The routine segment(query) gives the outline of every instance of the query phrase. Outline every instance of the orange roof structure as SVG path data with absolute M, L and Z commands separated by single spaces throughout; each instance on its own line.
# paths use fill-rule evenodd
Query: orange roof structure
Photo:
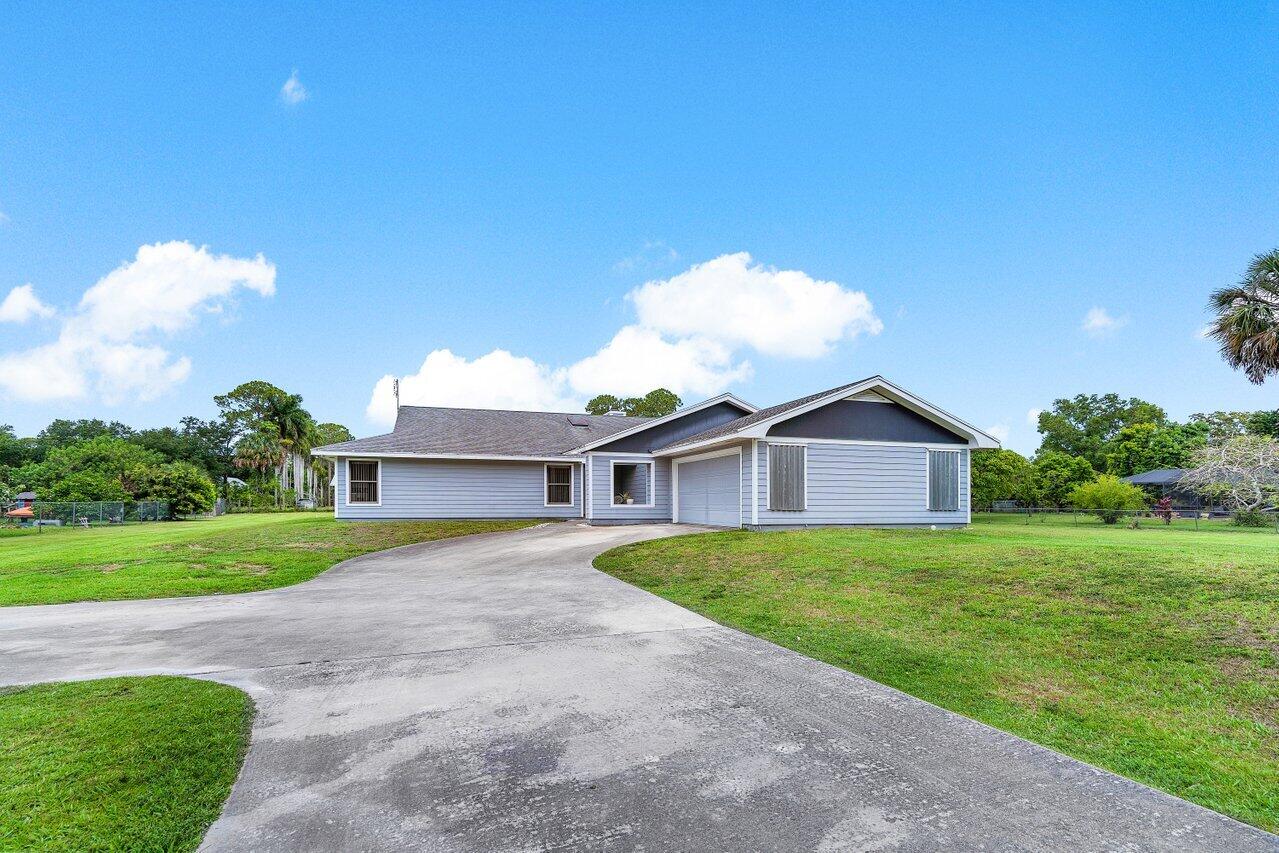
M 10 510 L 4 514 L 9 518 L 34 518 L 34 511 L 29 507 L 22 507 L 16 509 Z

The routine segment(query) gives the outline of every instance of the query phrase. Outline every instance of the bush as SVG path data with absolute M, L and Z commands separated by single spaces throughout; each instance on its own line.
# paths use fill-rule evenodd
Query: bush
M 1087 510 L 1095 514 L 1106 524 L 1115 524 L 1125 511 L 1145 509 L 1147 500 L 1145 494 L 1140 488 L 1124 482 L 1112 475 L 1101 475 L 1092 482 L 1079 485 L 1072 490 L 1069 497 L 1071 503 L 1077 508 Z
M 1242 509 L 1235 512 L 1231 517 L 1231 523 L 1236 526 L 1243 527 L 1253 527 L 1258 528 L 1271 526 L 1272 521 L 1267 514 L 1255 509 Z
M 216 497 L 215 486 L 202 469 L 186 462 L 174 462 L 157 466 L 147 470 L 143 476 L 143 490 L 147 500 L 168 501 L 170 517 L 206 512 L 213 508 Z

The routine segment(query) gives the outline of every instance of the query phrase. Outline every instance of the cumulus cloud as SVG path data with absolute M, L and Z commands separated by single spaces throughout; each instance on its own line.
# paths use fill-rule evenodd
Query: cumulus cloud
M 173 355 L 157 342 L 196 325 L 203 314 L 222 310 L 237 290 L 245 289 L 266 297 L 274 294 L 276 269 L 261 254 L 252 259 L 215 254 L 186 242 L 176 241 L 140 247 L 134 259 L 121 265 L 89 288 L 73 310 L 64 313 L 57 339 L 22 352 L 5 354 L 0 364 L 38 364 L 40 370 L 0 369 L 0 390 L 10 397 L 31 402 L 83 397 L 92 391 L 108 403 L 126 399 L 151 400 L 187 378 L 192 366 L 188 357 Z
M 405 405 L 446 406 L 469 408 L 496 408 L 535 411 L 558 411 L 579 409 L 581 405 L 578 400 L 566 396 L 566 378 L 564 370 L 553 370 L 526 357 L 515 356 L 504 350 L 496 350 L 472 360 L 456 355 L 446 348 L 429 353 L 417 373 L 400 379 L 400 401 Z M 372 422 L 392 424 L 395 418 L 394 375 L 385 375 L 376 385 L 366 413 Z
M 747 252 L 724 255 L 697 265 L 669 279 L 648 282 L 629 293 L 627 298 L 635 305 L 640 325 L 674 336 L 699 336 L 729 346 L 748 346 L 767 355 L 813 359 L 828 354 L 836 342 L 862 334 L 877 334 L 884 328 L 865 292 L 847 289 L 835 282 L 815 279 L 800 270 L 778 270 L 755 263 Z
M 300 80 L 297 69 L 293 69 L 292 73 L 282 86 L 279 93 L 281 101 L 286 105 L 293 106 L 301 103 L 309 98 L 309 92 Z
M 1080 328 L 1087 334 L 1093 337 L 1103 337 L 1113 333 L 1127 324 L 1127 317 L 1118 318 L 1114 317 L 1104 307 L 1093 307 L 1086 314 Z
M 815 358 L 828 354 L 839 341 L 881 331 L 882 325 L 866 295 L 833 282 L 817 280 L 800 271 L 780 271 L 754 263 L 748 253 L 736 253 L 695 265 L 670 279 L 649 281 L 627 294 L 637 313 L 637 322 L 626 325 L 594 353 L 564 367 L 550 367 L 499 349 L 471 361 L 443 349 L 432 352 L 417 373 L 402 379 L 401 402 L 409 404 L 580 411 L 584 399 L 600 393 L 638 395 L 662 386 L 689 400 L 714 395 L 752 377 L 752 366 L 742 350 L 793 358 Z M 394 421 L 393 376 L 385 376 L 376 385 L 366 413 L 372 421 L 388 426 Z
M 1006 424 L 995 424 L 984 429 L 984 432 L 998 440 L 1001 444 L 1006 443 L 1010 434 L 1010 427 Z
M 46 305 L 36 296 L 33 285 L 27 284 L 13 287 L 0 305 L 0 322 L 19 323 L 24 323 L 34 318 L 51 316 L 55 313 L 52 308 Z
M 697 336 L 668 342 L 657 330 L 635 326 L 621 328 L 610 342 L 593 355 L 581 360 L 568 369 L 569 380 L 574 390 L 586 395 L 609 393 L 621 395 L 641 395 L 656 387 L 665 387 L 679 395 L 696 394 L 706 396 L 719 393 L 732 383 L 749 379 L 752 366 L 746 361 L 733 363 L 732 351 L 720 344 Z
M 1027 413 L 1026 418 L 1028 425 L 1038 428 L 1039 417 L 1043 410 L 1038 408 L 1030 408 Z

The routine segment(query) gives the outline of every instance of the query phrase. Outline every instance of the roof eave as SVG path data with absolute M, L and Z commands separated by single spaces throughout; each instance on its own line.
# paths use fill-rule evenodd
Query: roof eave
M 457 454 L 441 453 L 426 453 L 383 451 L 363 451 L 362 450 L 312 451 L 312 455 L 328 458 L 387 458 L 495 461 L 562 462 L 583 462 L 582 456 L 568 454 L 559 455 L 549 454 L 526 455 L 461 453 Z

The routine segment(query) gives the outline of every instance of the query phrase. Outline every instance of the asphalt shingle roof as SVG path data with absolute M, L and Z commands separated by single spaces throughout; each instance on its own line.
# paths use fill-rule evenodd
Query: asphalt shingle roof
M 634 427 L 654 419 L 647 418 L 483 409 L 402 406 L 399 410 L 394 431 L 388 434 L 329 445 L 315 449 L 329 453 L 400 453 L 523 456 L 549 456 L 565 454 L 582 445 Z M 569 417 L 586 425 L 577 426 L 570 423 Z
M 711 439 L 723 437 L 739 431 L 761 421 L 769 419 L 827 396 L 832 395 L 866 381 L 860 380 L 856 382 L 850 383 L 760 410 L 753 413 L 667 445 L 661 449 L 675 448 Z

